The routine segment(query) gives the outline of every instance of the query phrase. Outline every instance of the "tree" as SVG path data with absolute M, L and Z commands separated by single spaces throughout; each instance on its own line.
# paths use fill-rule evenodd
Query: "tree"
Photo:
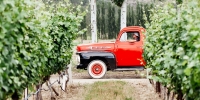
M 101 23 L 102 25 L 101 18 L 102 20 L 101 13 L 101 8 L 102 4 L 101 3 L 97 3 L 97 21 L 98 19 L 97 24 L 97 33 L 99 38 L 101 38 Z
M 119 9 L 116 11 L 118 12 L 117 16 L 116 27 L 115 37 L 117 37 L 118 33 L 120 30 L 120 25 L 121 13 L 120 15 L 121 10 Z
M 121 7 L 124 1 L 125 0 L 110 0 L 118 6 Z
M 115 14 L 115 8 L 112 4 L 112 8 L 111 11 L 112 9 L 112 14 L 111 15 L 113 20 L 112 21 L 112 26 L 111 24 L 112 29 L 112 33 L 110 34 L 112 34 L 111 38 L 112 40 L 115 36 L 116 31 L 115 30 L 116 28 L 115 17 L 116 19 Z
M 149 24 L 151 22 L 150 17 L 150 10 L 149 9 L 153 8 L 153 4 L 145 4 L 144 6 L 145 16 L 146 14 L 146 19 L 148 22 Z
M 108 11 L 108 17 L 106 18 L 110 19 L 108 22 L 107 27 L 109 27 L 108 30 L 108 38 L 110 39 L 112 35 L 112 28 L 113 24 L 112 26 L 113 19 L 112 14 L 112 6 L 109 2 Z
M 101 30 L 102 38 L 105 38 L 106 36 L 106 31 L 105 24 L 106 26 L 105 21 L 105 2 L 102 2 L 101 11 L 102 22 L 101 20 L 102 24 L 101 25 Z

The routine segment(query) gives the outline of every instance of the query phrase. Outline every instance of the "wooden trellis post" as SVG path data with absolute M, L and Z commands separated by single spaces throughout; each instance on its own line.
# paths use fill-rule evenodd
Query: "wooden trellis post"
M 96 13 L 96 0 L 90 0 L 91 16 L 91 32 L 92 38 L 91 36 L 92 40 L 92 43 L 96 43 L 97 41 L 97 26 Z
M 127 8 L 127 0 L 124 0 L 124 1 L 121 7 L 121 29 L 125 27 L 126 27 L 126 22 Z M 127 34 L 123 34 L 122 37 L 123 40 L 126 40 L 127 38 Z

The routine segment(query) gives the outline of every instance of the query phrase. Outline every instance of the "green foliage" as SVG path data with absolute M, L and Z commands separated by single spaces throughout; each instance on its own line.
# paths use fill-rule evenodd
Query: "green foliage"
M 176 0 L 177 4 L 181 4 L 183 1 L 184 0 Z
M 88 100 L 95 100 L 93 99 L 98 100 L 135 100 L 132 94 L 133 92 L 134 94 L 134 88 L 132 88 L 130 84 L 122 81 L 107 81 L 105 82 L 95 82 L 94 84 L 86 85 L 85 88 L 85 95 L 84 93 L 85 98 L 83 99 Z
M 121 7 L 124 1 L 125 0 L 110 0 L 118 6 Z
M 118 9 L 120 11 L 120 8 L 110 2 L 106 1 L 102 1 L 100 0 L 98 1 L 97 2 L 97 27 L 99 39 L 113 39 L 113 38 L 115 39 L 120 29 L 120 25 L 118 21 L 118 20 L 115 19 L 120 18 L 120 12 L 118 12 L 118 14 L 114 12 L 117 12 Z M 88 25 L 90 24 L 89 22 Z M 90 16 L 89 14 L 88 16 Z
M 200 37 L 199 33 L 200 29 L 200 4 L 199 0 L 188 0 L 191 2 L 183 1 L 181 5 L 173 6 L 176 4 L 167 4 L 160 6 L 156 7 L 152 12 L 150 19 L 151 19 L 151 23 L 147 23 L 147 29 L 144 49 L 144 57 L 147 63 L 147 67 L 152 68 L 152 78 L 155 80 L 160 82 L 176 93 L 180 95 L 184 94 L 186 99 L 191 100 L 200 100 L 200 66 Z
M 132 5 L 128 5 L 127 10 L 127 26 L 133 26 L 133 25 L 137 26 L 141 26 L 145 28 L 146 27 L 145 24 L 145 19 L 147 19 L 146 21 L 150 22 L 148 23 L 152 22 L 150 20 L 150 9 L 154 8 L 153 7 L 153 3 L 146 4 L 146 3 L 137 2 L 136 7 Z
M 121 12 L 121 8 L 115 5 L 109 1 L 103 0 L 97 0 L 96 5 L 97 3 L 97 29 L 98 39 L 116 39 L 117 36 L 119 31 L 120 31 L 120 22 Z M 138 3 L 134 5 L 130 4 L 127 4 L 127 26 L 135 25 L 139 25 L 145 27 L 145 22 L 144 18 L 147 17 L 147 18 L 150 23 L 149 15 L 150 17 L 150 13 L 149 8 L 150 10 L 153 6 L 153 4 L 151 3 L 146 3 L 138 2 Z M 89 2 L 87 6 L 83 4 L 81 8 L 85 10 L 86 9 L 89 11 L 84 18 L 84 20 L 82 21 L 80 29 L 82 29 L 86 27 L 88 28 L 88 31 L 83 34 L 82 34 L 80 38 L 85 39 L 90 39 L 91 33 L 89 30 L 90 30 L 91 26 L 90 27 L 91 23 L 90 17 L 91 19 L 90 9 L 87 8 L 90 8 Z M 82 1 L 85 2 L 85 0 L 69 0 L 71 1 L 73 6 L 75 6 Z M 145 16 L 142 15 L 145 13 Z M 135 8 L 137 7 L 138 9 Z
M 0 3 L 0 58 L 0 99 L 3 100 L 10 97 L 13 93 L 17 92 L 19 94 L 23 93 L 23 90 L 27 87 L 35 84 L 42 83 L 44 78 L 48 77 L 52 74 L 62 70 L 70 63 L 72 52 L 72 42 L 77 36 L 77 35 L 82 33 L 84 31 L 79 31 L 78 28 L 85 13 L 80 11 L 79 5 L 75 10 L 71 7 L 70 3 L 66 2 L 59 2 L 55 5 L 46 5 L 41 2 L 33 0 L 1 0 Z
M 109 32 L 108 37 L 110 39 L 116 38 L 116 35 L 115 34 L 119 32 L 115 32 L 115 31 L 117 27 L 115 23 L 117 21 L 113 18 L 115 17 L 115 7 L 111 4 L 108 8 L 108 19 L 113 19 L 109 21 L 108 22 L 108 26 L 106 27 L 110 27 L 108 29 L 108 34 Z
M 121 9 L 115 5 L 110 2 L 101 0 L 100 0 L 98 1 L 97 2 L 97 22 L 98 38 L 101 39 L 116 39 L 117 36 L 119 31 L 120 31 L 120 25 L 121 13 Z M 145 27 L 145 22 L 144 18 L 147 17 L 149 22 L 150 22 L 149 15 L 150 17 L 150 13 L 149 9 L 151 9 L 153 4 L 147 4 L 139 2 L 135 5 L 131 5 L 129 4 L 127 8 L 127 26 L 138 25 Z M 86 25 L 90 25 L 90 20 L 85 24 Z M 90 18 L 90 14 L 88 12 L 87 17 L 88 18 Z M 90 32 L 86 35 L 90 36 L 91 35 Z M 145 12 L 145 17 L 144 15 Z

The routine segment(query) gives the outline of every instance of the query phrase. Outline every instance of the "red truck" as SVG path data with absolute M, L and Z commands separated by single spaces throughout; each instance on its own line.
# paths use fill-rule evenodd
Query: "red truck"
M 106 71 L 125 71 L 138 70 L 142 70 L 144 69 L 144 65 L 146 64 L 142 56 L 143 52 L 143 48 L 144 36 L 143 32 L 146 30 L 142 27 L 138 26 L 129 26 L 124 28 L 119 32 L 119 33 L 117 38 L 115 42 L 103 43 L 95 43 L 78 45 L 76 49 L 77 49 L 77 52 L 76 52 L 78 64 L 76 68 L 79 69 L 87 69 L 89 75 L 93 78 L 102 78 L 106 73 Z M 124 40 L 122 37 L 123 34 L 127 34 L 127 36 Z

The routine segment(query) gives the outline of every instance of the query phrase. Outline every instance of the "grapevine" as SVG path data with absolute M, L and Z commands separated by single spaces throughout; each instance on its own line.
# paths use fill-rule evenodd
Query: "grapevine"
M 73 8 L 67 0 L 62 2 L 57 2 L 56 5 L 50 4 L 46 4 L 41 1 L 29 0 L 1 0 L 0 3 L 0 40 L 0 99 L 4 100 L 11 97 L 13 95 L 22 95 L 24 89 L 29 86 L 36 85 L 45 81 L 46 77 L 48 77 L 52 74 L 62 70 L 69 64 L 72 54 L 72 46 L 73 48 L 72 40 L 76 39 L 77 35 L 82 33 L 85 30 L 79 30 L 79 27 L 85 13 L 80 10 L 80 6 Z
M 187 1 L 187 0 L 179 2 L 178 4 L 174 3 L 176 2 L 154 7 L 156 8 L 151 11 L 151 23 L 146 24 L 147 28 L 144 50 L 145 50 L 143 55 L 147 63 L 147 67 L 152 69 L 152 79 L 161 83 L 165 86 L 170 90 L 179 95 L 177 99 L 181 100 L 184 96 L 185 99 L 192 100 L 200 100 L 200 66 L 200 36 L 199 32 L 200 30 L 200 2 L 197 0 L 191 0 Z

